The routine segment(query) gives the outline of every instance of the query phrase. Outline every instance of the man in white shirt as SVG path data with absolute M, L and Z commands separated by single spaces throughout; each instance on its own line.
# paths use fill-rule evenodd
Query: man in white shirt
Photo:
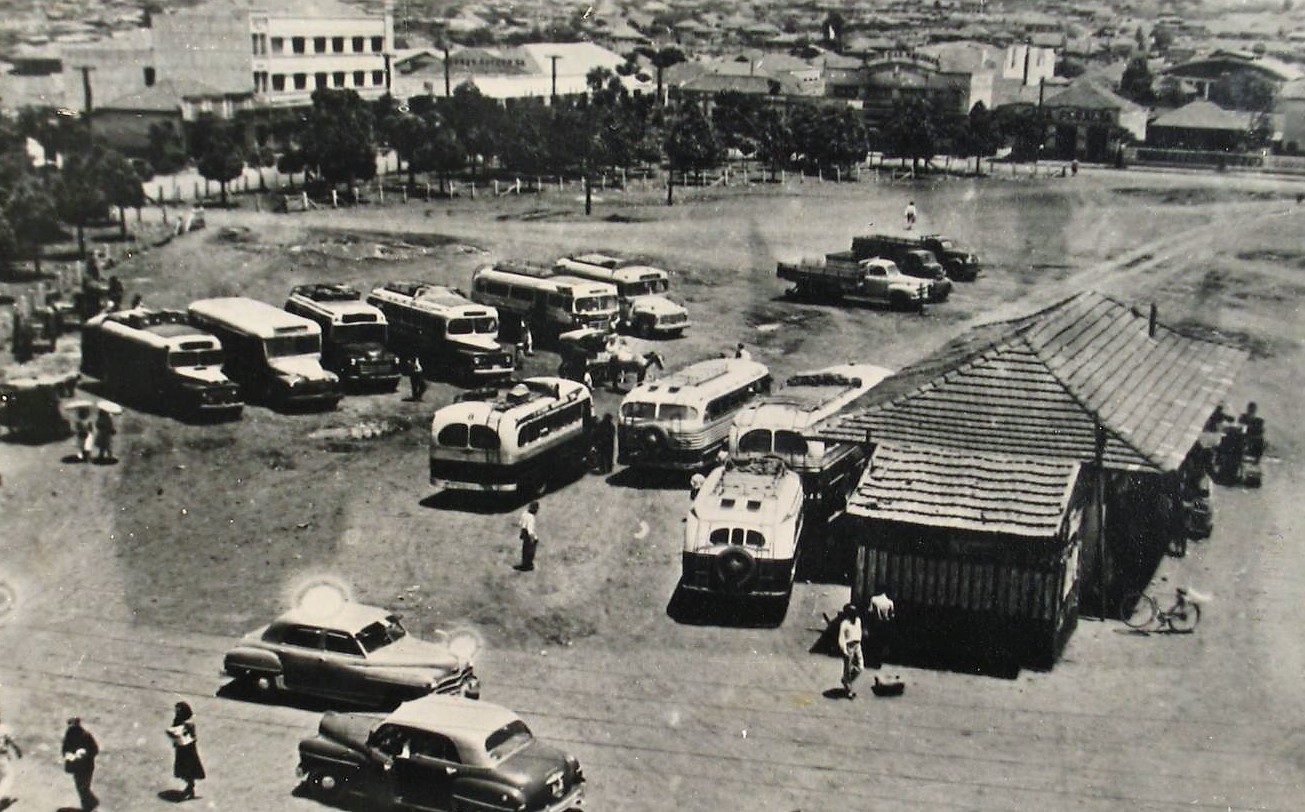
M 540 506 L 537 501 L 531 503 L 521 515 L 519 521 L 519 534 L 522 546 L 521 553 L 521 561 L 517 568 L 522 571 L 532 571 L 534 567 L 534 561 L 538 540 L 536 525 L 536 518 Z
M 857 696 L 852 684 L 865 668 L 861 649 L 863 630 L 857 607 L 849 603 L 843 609 L 839 626 L 838 645 L 843 657 L 842 685 L 848 698 L 853 699 Z
M 752 358 L 751 354 L 741 341 L 737 345 L 734 358 L 742 360 L 751 360 Z

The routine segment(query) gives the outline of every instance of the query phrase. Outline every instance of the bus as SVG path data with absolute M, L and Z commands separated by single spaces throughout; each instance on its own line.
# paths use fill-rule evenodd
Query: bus
M 430 483 L 439 489 L 468 491 L 541 494 L 554 484 L 576 478 L 586 471 L 593 421 L 592 393 L 583 384 L 556 377 L 533 377 L 499 388 L 469 391 L 436 412 L 431 422 L 430 449 Z
M 222 297 L 195 301 L 187 308 L 192 323 L 216 335 L 224 350 L 224 372 L 240 385 L 245 400 L 259 400 L 277 407 L 311 407 L 334 408 L 341 397 L 338 377 L 321 366 L 321 330 L 315 321 L 291 314 L 266 303 L 243 297 Z
M 756 400 L 742 409 L 734 419 L 729 438 L 729 459 L 741 463 L 770 457 L 779 459 L 801 477 L 808 505 L 825 509 L 827 514 L 840 509 L 857 482 L 866 462 L 866 445 L 858 443 L 835 443 L 807 438 L 807 429 L 837 414 L 888 376 L 892 371 L 875 365 L 847 363 L 790 376 L 779 390 Z
M 184 418 L 234 419 L 240 417 L 243 407 L 239 386 L 223 375 L 223 349 L 217 337 L 189 324 L 188 314 L 182 311 L 137 308 L 94 316 L 83 325 L 81 341 L 81 372 L 98 379 L 122 399 Z
M 790 595 L 798 560 L 803 521 L 803 490 L 800 477 L 778 460 L 770 459 L 718 466 L 707 477 L 686 517 L 680 587 L 691 592 L 741 597 L 786 599 Z
M 501 264 L 479 268 L 473 273 L 471 299 L 477 303 L 495 306 L 503 313 L 512 315 L 519 324 L 527 325 L 534 335 L 552 338 L 571 330 L 586 327 L 614 331 L 619 309 L 616 287 L 611 284 L 565 275 L 552 275 L 550 269 L 517 263 Z
M 319 284 L 294 286 L 283 307 L 287 312 L 310 319 L 318 324 L 322 331 L 322 365 L 340 378 L 343 384 L 360 389 L 395 391 L 401 378 L 398 358 L 386 348 L 388 328 L 386 317 L 379 309 L 361 301 L 361 292 L 346 284 Z
M 764 365 L 748 359 L 716 358 L 697 363 L 652 382 L 638 385 L 627 394 L 621 403 L 618 430 L 618 459 L 622 464 L 639 467 L 690 470 L 705 467 L 725 448 L 730 426 L 737 413 L 757 396 L 770 392 L 771 376 Z
M 390 347 L 402 356 L 415 355 L 421 359 L 423 367 L 432 375 L 453 381 L 472 382 L 505 378 L 514 371 L 514 355 L 501 347 L 498 341 L 499 325 L 498 311 L 493 307 L 477 304 L 451 288 L 418 281 L 391 281 L 374 288 L 367 297 L 367 302 L 382 311 L 390 323 Z
M 691 325 L 686 308 L 672 301 L 665 295 L 669 289 L 669 276 L 666 271 L 654 267 L 626 262 L 611 256 L 595 253 L 588 253 L 561 258 L 555 263 L 554 272 L 613 284 L 617 289 L 619 309 L 618 326 L 645 338 L 661 335 L 672 337 L 680 335 Z

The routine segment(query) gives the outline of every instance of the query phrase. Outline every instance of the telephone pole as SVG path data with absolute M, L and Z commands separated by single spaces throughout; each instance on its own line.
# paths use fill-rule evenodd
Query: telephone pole
M 551 61 L 551 82 L 550 105 L 556 103 L 557 91 L 557 63 L 561 56 L 559 55 L 549 55 L 547 58 Z

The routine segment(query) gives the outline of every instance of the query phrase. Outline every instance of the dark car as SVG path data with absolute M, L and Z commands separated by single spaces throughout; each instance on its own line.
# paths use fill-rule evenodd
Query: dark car
M 934 253 L 950 278 L 957 281 L 974 281 L 981 272 L 981 265 L 978 256 L 944 235 L 936 234 L 927 234 L 919 236 L 919 244 Z
M 288 692 L 385 708 L 432 693 L 479 696 L 479 685 L 469 653 L 457 651 L 451 640 L 425 641 L 409 637 L 398 616 L 382 608 L 347 602 L 327 613 L 296 609 L 281 616 L 274 622 L 245 636 L 240 645 L 225 654 L 224 669 L 228 675 L 256 690 Z
M 584 794 L 584 776 L 577 759 L 536 739 L 518 715 L 501 706 L 454 697 L 430 696 L 405 703 L 388 715 L 328 712 L 321 720 L 316 736 L 300 741 L 298 772 L 309 792 L 323 801 L 334 801 L 344 794 L 359 796 L 384 808 L 423 810 L 502 810 L 506 812 L 560 812 L 579 806 Z

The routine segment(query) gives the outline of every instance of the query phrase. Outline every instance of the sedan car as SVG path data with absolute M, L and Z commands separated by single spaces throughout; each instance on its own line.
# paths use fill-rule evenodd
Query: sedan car
M 475 652 L 459 651 L 446 633 L 439 642 L 417 640 L 408 634 L 398 616 L 385 609 L 347 602 L 325 613 L 301 608 L 286 613 L 269 625 L 247 634 L 238 646 L 225 654 L 224 671 L 236 680 L 262 692 L 282 691 L 387 708 L 432 693 L 479 697 L 479 683 L 471 660 Z
M 309 792 L 323 801 L 336 801 L 342 794 L 359 795 L 380 806 L 416 810 L 502 810 L 506 812 L 561 812 L 581 804 L 585 779 L 577 759 L 534 738 L 528 726 L 513 712 L 495 704 L 445 696 L 429 696 L 405 703 L 385 717 L 373 714 L 326 712 L 315 736 L 299 743 L 299 774 Z

